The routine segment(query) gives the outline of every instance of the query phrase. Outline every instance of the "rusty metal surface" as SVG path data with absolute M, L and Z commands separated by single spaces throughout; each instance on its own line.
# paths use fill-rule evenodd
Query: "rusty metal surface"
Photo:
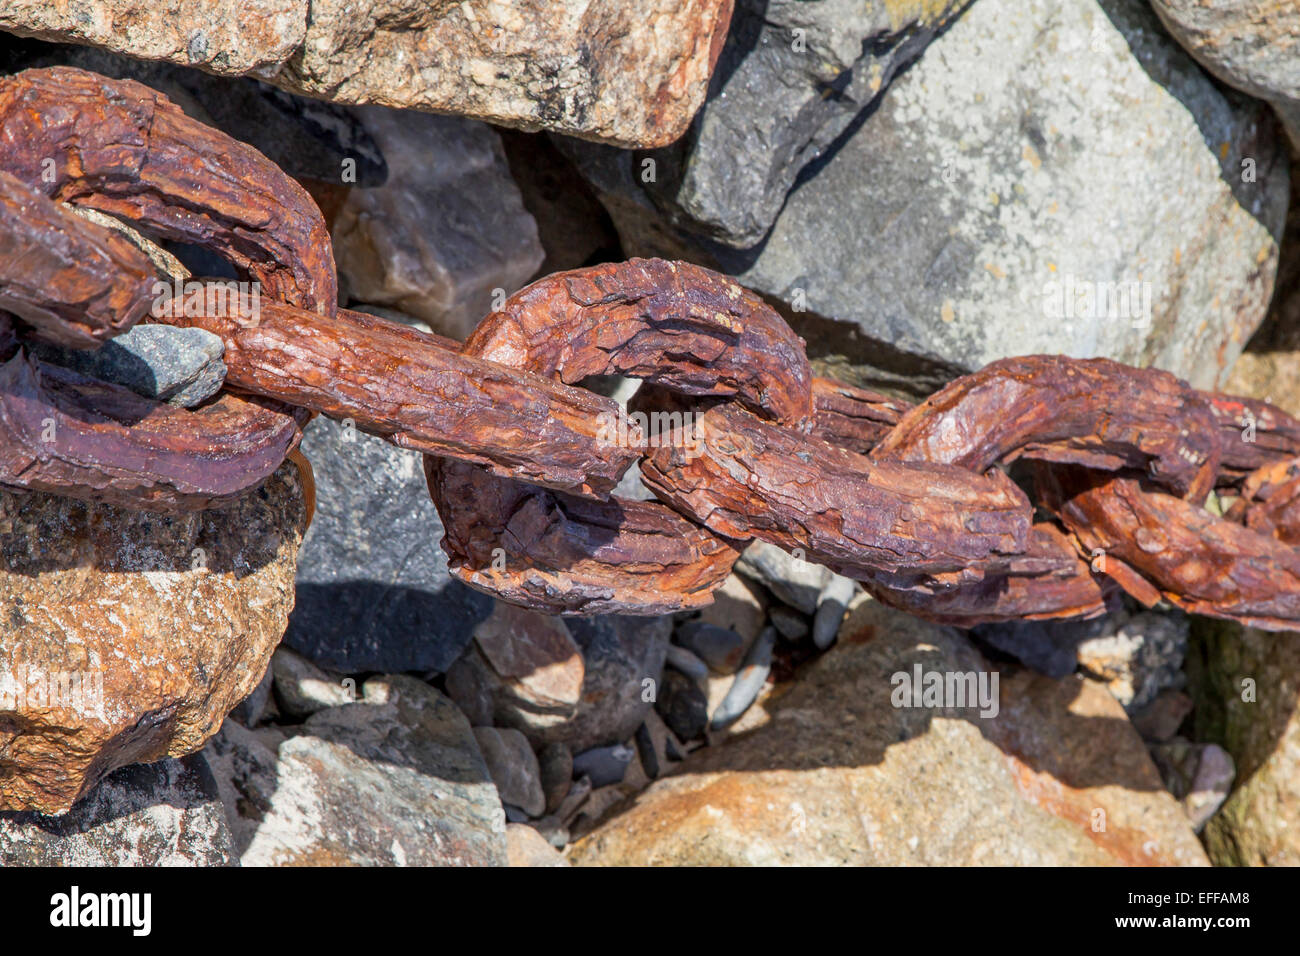
M 291 452 L 310 414 L 327 414 L 424 454 L 430 493 L 442 516 L 453 575 L 515 604 L 560 613 L 660 613 L 707 604 L 748 539 L 760 538 L 856 577 L 881 601 L 947 624 L 1096 616 L 1121 594 L 1278 630 L 1300 624 L 1300 423 L 1266 403 L 1197 391 L 1168 373 L 1097 359 L 1033 356 L 1004 360 L 955 381 L 917 406 L 812 375 L 801 341 L 764 301 L 722 275 L 685 263 L 635 259 L 548 276 L 514 295 L 461 345 L 380 318 L 336 309 L 332 257 L 320 215 L 304 192 L 255 151 L 184 117 L 165 97 L 136 84 L 58 67 L 0 79 L 0 374 L 0 483 L 171 511 L 208 506 L 255 485 Z M 159 235 L 211 248 L 264 291 L 254 320 L 220 305 L 173 302 L 147 319 L 203 327 L 223 338 L 229 375 L 220 396 L 192 412 L 169 407 L 30 359 L 23 344 L 41 335 L 87 347 L 135 322 L 147 266 L 113 237 L 59 208 L 56 200 L 98 209 Z M 627 410 L 578 386 L 587 376 L 615 374 L 644 380 Z M 634 461 L 657 501 L 629 501 L 609 494 Z M 59 437 L 51 443 L 38 429 L 51 420 Z

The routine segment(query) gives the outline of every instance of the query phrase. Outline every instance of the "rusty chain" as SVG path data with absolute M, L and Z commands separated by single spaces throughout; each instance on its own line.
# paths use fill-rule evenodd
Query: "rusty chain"
M 1190 611 L 1275 629 L 1300 627 L 1300 423 L 1267 403 L 1200 392 L 1168 373 L 1108 361 L 1035 356 L 1004 360 L 957 380 L 917 406 L 813 375 L 801 340 L 763 300 L 722 275 L 685 263 L 638 259 L 551 275 L 513 295 L 462 344 L 338 306 L 336 280 L 325 221 L 305 190 L 255 150 L 187 117 L 161 94 L 141 85 L 59 66 L 0 80 L 0 484 L 169 512 L 210 507 L 258 485 L 295 449 L 309 414 L 327 414 L 422 455 L 454 577 L 509 602 L 547 612 L 658 614 L 707 604 L 748 540 L 759 538 L 860 581 L 878 600 L 950 624 L 1099 616 L 1122 591 L 1149 606 L 1163 600 Z M 140 320 L 201 327 L 223 339 L 228 376 L 219 397 L 194 410 L 175 408 L 38 360 L 23 347 L 30 340 L 91 349 Z M 150 236 L 206 246 L 258 283 L 265 297 L 253 322 L 207 285 L 158 302 L 154 263 L 116 231 L 80 216 L 77 208 L 110 214 Z M 593 375 L 624 375 L 644 382 L 629 408 L 578 386 Z M 634 462 L 656 501 L 625 500 L 610 493 Z M 663 436 L 644 427 L 655 419 L 672 423 Z

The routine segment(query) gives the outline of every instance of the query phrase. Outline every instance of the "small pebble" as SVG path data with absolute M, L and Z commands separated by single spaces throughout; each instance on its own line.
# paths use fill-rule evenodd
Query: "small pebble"
M 593 748 L 575 756 L 573 760 L 573 774 L 579 777 L 588 776 L 594 789 L 622 782 L 635 753 L 633 749 L 623 744 L 614 745 Z
M 814 644 L 820 650 L 825 650 L 834 642 L 843 621 L 844 613 L 857 591 L 857 583 L 851 579 L 837 574 L 833 574 L 819 595 L 817 610 L 814 618 L 812 630 Z
M 771 670 L 772 654 L 776 639 L 776 628 L 768 627 L 761 633 L 746 658 L 731 687 L 713 715 L 709 725 L 712 730 L 722 730 L 741 717 L 757 697 Z

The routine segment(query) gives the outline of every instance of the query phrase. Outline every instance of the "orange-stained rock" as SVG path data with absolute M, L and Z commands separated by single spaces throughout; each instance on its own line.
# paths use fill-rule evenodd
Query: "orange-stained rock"
M 631 807 L 574 845 L 569 857 L 575 865 L 628 864 L 990 864 L 1144 864 L 1205 865 L 1205 856 L 1178 803 L 1165 791 L 1155 767 L 1120 706 L 1100 684 L 1074 677 L 1057 681 L 1024 671 L 1000 675 L 997 716 L 980 717 L 981 707 L 894 707 L 897 673 L 955 672 L 992 673 L 992 667 L 957 630 L 929 624 L 866 600 L 859 604 L 843 627 L 838 644 L 764 705 L 770 719 L 757 729 L 691 755 L 673 776 L 654 782 Z
M 0 490 L 0 809 L 63 813 L 101 778 L 120 766 L 192 753 L 220 728 L 224 716 L 255 689 L 284 630 L 293 603 L 296 555 L 306 521 L 298 469 L 287 463 L 258 489 L 223 508 L 178 517 L 134 512 L 36 493 Z

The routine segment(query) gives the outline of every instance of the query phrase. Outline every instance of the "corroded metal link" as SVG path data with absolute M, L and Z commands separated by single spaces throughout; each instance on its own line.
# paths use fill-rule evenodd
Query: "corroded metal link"
M 115 80 L 69 66 L 28 70 L 0 79 L 0 167 L 49 197 L 132 221 L 154 235 L 209 248 L 262 284 L 263 295 L 323 314 L 332 314 L 338 297 L 331 242 L 321 214 L 305 190 L 257 150 L 191 118 L 161 94 L 132 80 Z
M 360 430 L 381 436 L 399 446 L 480 464 L 501 475 L 589 495 L 606 496 L 641 452 L 640 435 L 635 427 L 623 427 L 626 443 L 618 443 L 620 415 L 617 403 L 596 394 L 449 350 L 449 341 L 382 318 L 340 309 L 335 316 L 319 316 L 276 303 L 262 303 L 256 323 L 245 319 L 228 301 L 224 306 L 215 300 L 183 309 L 175 299 L 159 318 L 169 324 L 204 328 L 224 340 L 228 385 L 351 422 Z M 607 436 L 601 432 L 604 421 L 612 423 Z
M 254 488 L 274 472 L 297 443 L 301 432 L 294 419 L 227 394 L 193 412 L 150 400 L 122 387 L 87 378 L 70 370 L 44 364 L 19 352 L 0 367 L 0 483 L 141 509 L 171 512 L 204 509 Z
M 128 329 L 146 313 L 154 298 L 155 271 L 147 256 L 116 232 L 80 217 L 0 169 L 0 308 L 9 311 L 33 328 L 32 337 L 58 345 L 92 349 L 111 336 Z
M 802 428 L 812 428 L 812 375 L 800 340 L 768 305 L 727 278 L 692 265 L 637 259 L 549 276 L 516 294 L 475 329 L 464 347 L 467 354 L 575 382 L 590 375 L 622 373 L 686 394 L 730 397 L 766 416 Z M 430 491 L 447 531 L 443 543 L 453 575 L 469 584 L 534 609 L 562 613 L 659 613 L 707 604 L 712 590 L 724 580 L 737 554 L 731 543 L 683 519 L 662 504 L 615 499 L 600 507 L 525 488 L 500 488 L 471 467 L 449 461 L 428 465 Z M 496 538 L 496 558 L 472 542 Z M 574 560 L 573 542 L 583 542 L 587 559 Z

